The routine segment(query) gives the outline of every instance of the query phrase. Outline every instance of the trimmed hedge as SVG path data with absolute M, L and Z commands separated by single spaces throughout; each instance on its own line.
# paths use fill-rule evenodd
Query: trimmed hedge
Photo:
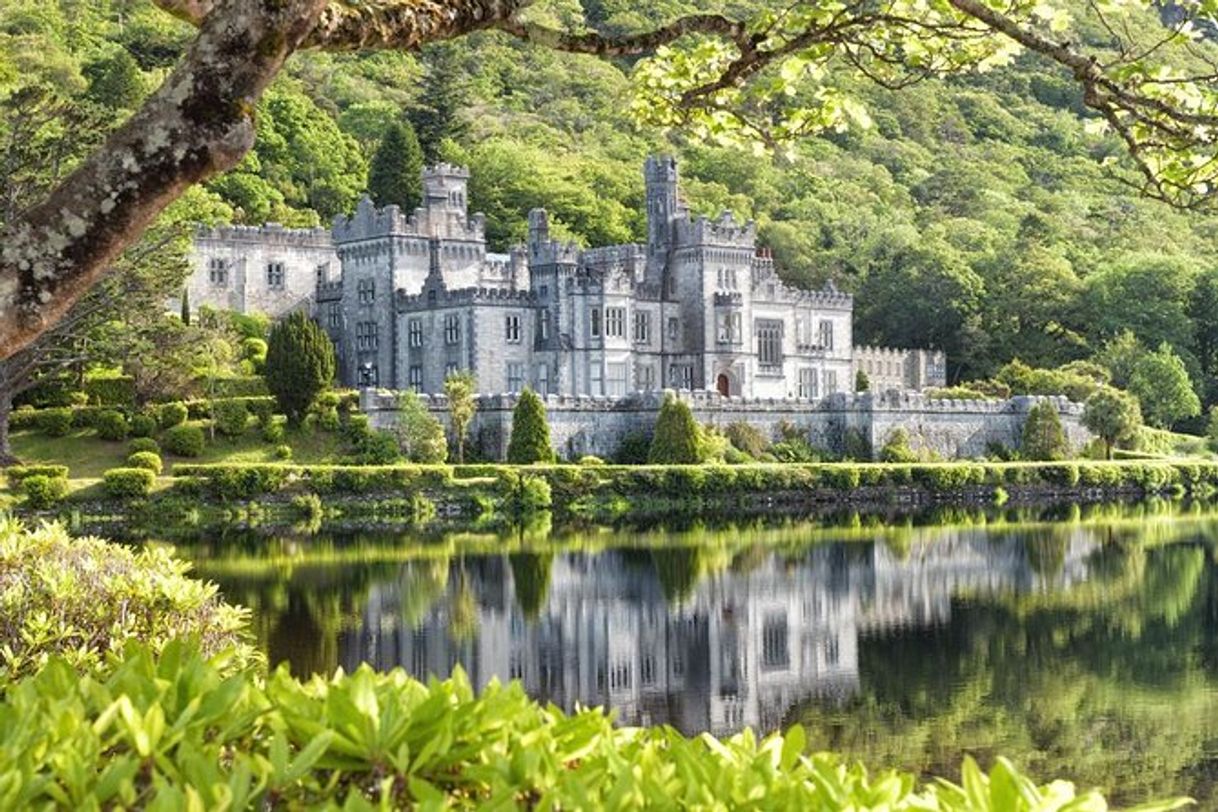
M 146 452 L 150 452 L 159 455 L 161 449 L 159 444 L 155 439 L 148 437 L 136 437 L 130 441 L 128 447 L 129 453 Z
M 12 466 L 2 469 L 11 485 L 15 485 L 32 476 L 43 476 L 53 478 L 67 479 L 69 472 L 68 466 L 53 464 L 32 464 L 30 465 L 20 465 Z
M 194 420 L 216 417 L 218 412 L 230 404 L 242 404 L 249 412 L 258 415 L 273 413 L 275 403 L 273 398 L 268 396 L 242 396 L 240 397 L 220 397 L 209 400 L 193 400 L 187 401 L 182 404 L 186 409 L 188 418 Z
M 127 459 L 128 466 L 135 468 L 139 468 L 149 470 L 155 475 L 160 475 L 163 469 L 163 462 L 161 458 L 158 454 L 148 451 L 138 451 L 131 453 Z
M 19 489 L 24 496 L 29 507 L 36 510 L 47 509 L 59 504 L 66 497 L 68 489 L 68 483 L 66 478 L 49 476 L 38 474 L 25 477 L 20 482 Z
M 110 497 L 119 499 L 140 498 L 148 495 L 155 481 L 155 475 L 152 471 L 145 468 L 127 467 L 129 468 L 115 468 L 107 470 L 103 473 L 103 483 L 105 491 Z
M 162 437 L 163 448 L 170 454 L 183 457 L 196 457 L 201 455 L 205 447 L 206 440 L 202 429 L 198 426 L 187 424 L 180 424 L 165 431 Z
M 189 411 L 186 405 L 181 402 L 169 402 L 161 405 L 158 410 L 158 421 L 162 429 L 170 429 L 183 423 L 188 419 Z
M 55 437 L 65 436 L 70 432 L 74 422 L 72 409 L 65 407 L 55 407 L 38 411 L 35 418 L 38 429 L 48 436 Z
M 249 416 L 249 410 L 245 402 L 238 400 L 214 401 L 210 410 L 214 417 L 216 430 L 221 434 L 228 437 L 238 437 L 244 434 L 248 424 Z
M 133 416 L 130 421 L 130 435 L 137 438 L 150 438 L 157 430 L 158 426 L 156 418 L 149 414 L 141 413 Z
M 445 487 L 452 482 L 452 470 L 445 466 L 402 465 L 398 466 L 349 466 L 253 463 L 249 464 L 176 464 L 173 468 L 174 477 L 192 478 L 205 484 L 211 493 L 221 498 L 244 498 L 276 492 L 293 483 L 300 483 L 307 489 L 317 493 L 351 493 L 411 491 L 420 489 Z
M 129 429 L 127 419 L 122 413 L 115 410 L 107 410 L 97 415 L 95 427 L 101 440 L 118 441 L 125 439 Z
M 85 379 L 83 391 L 88 397 L 88 402 L 92 405 L 110 407 L 130 407 L 134 405 L 135 399 L 135 389 L 134 378 L 127 376 L 105 376 Z

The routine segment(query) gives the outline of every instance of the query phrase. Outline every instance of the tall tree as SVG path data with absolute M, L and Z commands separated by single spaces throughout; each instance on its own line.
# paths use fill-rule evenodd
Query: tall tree
M 1184 363 L 1169 344 L 1162 343 L 1156 351 L 1144 355 L 1135 364 L 1129 379 L 1128 389 L 1139 401 L 1144 415 L 1150 424 L 1161 428 L 1168 428 L 1178 421 L 1201 414 L 1201 403 L 1193 387 Z
M 444 140 L 461 141 L 469 126 L 461 116 L 461 111 L 466 107 L 467 95 L 464 79 L 464 68 L 454 47 L 446 43 L 425 48 L 422 57 L 426 69 L 417 106 L 409 114 L 427 165 L 434 165 L 442 160 L 441 147 Z
M 648 456 L 648 462 L 652 464 L 695 464 L 700 462 L 700 434 L 699 427 L 688 404 L 668 393 L 661 406 Z
M 1028 414 L 1023 427 L 1020 451 L 1023 459 L 1049 461 L 1065 459 L 1069 453 L 1069 446 L 1056 408 L 1051 403 L 1043 402 L 1032 407 Z
M 255 104 L 297 49 L 415 48 L 491 27 L 545 47 L 604 57 L 655 54 L 635 66 L 638 95 L 632 108 L 640 122 L 661 128 L 682 127 L 691 138 L 751 144 L 776 144 L 864 119 L 859 103 L 844 92 L 841 71 L 896 86 L 930 75 L 984 69 L 1008 62 L 1023 48 L 1052 63 L 1082 89 L 1081 99 L 1126 146 L 1125 175 L 1148 195 L 1182 207 L 1206 207 L 1218 200 L 1218 88 L 1210 79 L 1210 67 L 1190 71 L 1193 30 L 1214 24 L 1216 13 L 1209 3 L 1180 5 L 1159 43 L 1148 49 L 1116 26 L 1107 26 L 1106 51 L 1093 51 L 1086 36 L 1070 36 L 1071 18 L 1051 3 L 1024 0 L 1000 9 L 979 0 L 950 0 L 930 8 L 923 0 L 897 0 L 880 7 L 852 1 L 830 15 L 817 3 L 797 4 L 778 14 L 763 6 L 752 18 L 709 12 L 691 14 L 649 31 L 620 35 L 558 30 L 518 18 L 529 0 L 443 0 L 422 4 L 405 0 L 283 0 L 271 4 L 229 0 L 153 0 L 157 6 L 198 28 L 198 35 L 158 90 L 60 185 L 3 227 L 0 245 L 0 359 L 17 352 L 54 324 L 103 274 L 120 251 L 132 244 L 160 211 L 187 188 L 237 165 L 253 146 Z M 1148 0 L 1138 0 L 1138 13 L 1154 7 Z
M 1111 387 L 1101 387 L 1085 403 L 1082 421 L 1084 426 L 1102 440 L 1105 446 L 1106 458 L 1111 460 L 1113 447 L 1116 443 L 1131 440 L 1137 430 L 1142 424 L 1142 417 L 1137 399 L 1125 392 Z
M 423 155 L 413 129 L 409 123 L 395 123 L 387 128 L 370 165 L 368 180 L 368 193 L 378 206 L 396 205 L 406 212 L 413 211 L 421 202 Z
M 464 463 L 465 446 L 470 425 L 477 411 L 476 390 L 476 379 L 471 371 L 465 370 L 452 373 L 447 376 L 444 383 L 444 390 L 448 403 L 451 427 L 457 450 L 457 463 Z
M 336 364 L 333 345 L 324 330 L 303 312 L 297 310 L 275 325 L 269 336 L 264 375 L 269 389 L 275 397 L 279 407 L 292 425 L 299 425 L 307 411 L 322 391 L 333 382 Z
M 398 399 L 398 418 L 396 428 L 396 434 L 403 453 L 411 462 L 437 464 L 445 462 L 447 458 L 447 447 L 443 426 L 427 409 L 417 393 L 409 391 L 402 394 Z

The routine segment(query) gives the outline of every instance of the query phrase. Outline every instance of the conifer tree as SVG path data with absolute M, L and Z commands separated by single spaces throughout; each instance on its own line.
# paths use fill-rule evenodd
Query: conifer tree
M 276 400 L 280 410 L 285 414 L 292 425 L 298 425 L 316 398 L 333 380 L 336 366 L 333 346 L 328 336 L 320 326 L 300 310 L 291 314 L 273 327 L 269 335 L 264 375 L 268 388 Z
M 555 457 L 550 440 L 550 434 L 545 407 L 538 395 L 526 387 L 521 394 L 514 410 L 512 428 L 507 455 L 508 463 L 525 465 L 537 462 L 552 462 Z
M 183 323 L 184 324 L 189 326 L 191 322 L 191 314 L 188 289 L 184 289 L 182 295 L 180 316 Z
M 861 393 L 870 391 L 870 381 L 868 376 L 864 370 L 860 369 L 856 372 L 855 381 L 855 391 Z
M 1069 454 L 1069 446 L 1057 410 L 1051 404 L 1042 402 L 1032 407 L 1025 421 L 1022 432 L 1021 453 L 1024 459 L 1031 460 L 1051 461 L 1065 459 Z
M 468 127 L 460 117 L 460 111 L 466 106 L 466 92 L 462 79 L 463 73 L 455 49 L 449 45 L 439 45 L 425 50 L 423 59 L 426 69 L 419 106 L 412 110 L 410 117 L 427 164 L 432 165 L 442 160 L 441 145 L 446 138 L 459 142 Z
M 423 157 L 415 132 L 408 122 L 392 124 L 387 128 L 369 167 L 368 184 L 369 195 L 378 206 L 397 205 L 407 212 L 412 211 L 421 202 Z
M 688 405 L 671 394 L 667 394 L 659 413 L 647 461 L 652 464 L 694 464 L 700 462 L 699 447 L 699 428 Z

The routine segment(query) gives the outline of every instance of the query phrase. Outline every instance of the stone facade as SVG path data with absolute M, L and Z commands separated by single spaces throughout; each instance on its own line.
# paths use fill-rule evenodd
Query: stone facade
M 853 354 L 853 366 L 852 381 L 859 372 L 865 373 L 869 383 L 869 392 L 885 392 L 890 390 L 907 391 L 917 391 L 929 387 L 944 386 L 946 379 L 946 357 L 941 351 L 915 350 L 865 346 L 855 346 Z
M 337 217 L 332 231 L 290 231 L 274 225 L 201 231 L 196 240 L 190 302 L 278 316 L 298 307 L 310 307 L 335 342 L 343 384 L 439 393 L 448 372 L 471 369 L 483 393 L 513 393 L 529 386 L 543 394 L 618 398 L 663 389 L 712 391 L 726 397 L 771 398 L 809 402 L 853 390 L 855 371 L 874 356 L 899 365 L 901 373 L 879 377 L 885 388 L 913 389 L 944 383 L 943 354 L 867 348 L 868 360 L 859 362 L 852 344 L 853 299 L 831 286 L 819 291 L 796 290 L 780 281 L 769 253 L 757 246 L 754 224 L 737 223 L 730 214 L 692 217 L 679 196 L 676 162 L 670 157 L 653 157 L 645 163 L 648 242 L 584 249 L 552 239 L 545 210 L 530 211 L 527 244 L 502 255 L 487 252 L 483 216 L 467 213 L 467 170 L 442 164 L 423 171 L 423 204 L 409 214 L 392 205 L 379 210 L 366 197 L 350 217 Z
M 1026 416 L 1034 404 L 1045 400 L 1056 407 L 1070 445 L 1078 449 L 1092 438 L 1081 423 L 1082 407 L 1063 398 L 1017 397 L 1001 401 L 930 399 L 920 393 L 891 391 L 881 394 L 836 394 L 810 403 L 793 400 L 724 398 L 713 392 L 683 393 L 699 423 L 724 427 L 733 422 L 747 422 L 772 439 L 777 439 L 780 427 L 790 425 L 803 431 L 815 447 L 842 454 L 850 437 L 863 441 L 877 454 L 897 428 L 907 431 L 912 449 L 932 453 L 946 459 L 982 457 L 995 445 L 1018 449 Z M 638 393 L 626 398 L 551 395 L 545 399 L 553 446 L 561 457 L 574 460 L 586 454 L 612 459 L 627 436 L 652 432 L 664 393 Z M 482 396 L 470 432 L 471 444 L 487 459 L 505 458 L 516 395 Z M 361 406 L 376 427 L 391 430 L 397 419 L 397 393 L 365 390 Z M 447 420 L 447 402 L 441 394 L 422 398 L 438 419 Z

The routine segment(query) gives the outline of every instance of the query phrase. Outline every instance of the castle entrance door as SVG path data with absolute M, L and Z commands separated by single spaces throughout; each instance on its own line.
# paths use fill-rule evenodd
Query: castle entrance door
M 716 387 L 718 392 L 721 396 L 728 397 L 730 394 L 730 382 L 729 377 L 725 374 L 722 373 L 717 376 Z

